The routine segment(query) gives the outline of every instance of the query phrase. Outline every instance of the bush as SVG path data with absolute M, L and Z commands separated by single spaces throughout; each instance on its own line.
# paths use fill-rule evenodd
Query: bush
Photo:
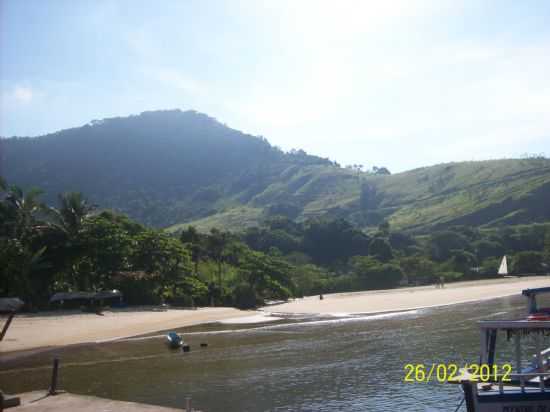
M 530 274 L 539 273 L 543 272 L 543 255 L 541 252 L 529 251 L 520 252 L 515 255 L 513 261 L 513 272 L 516 274 Z
M 253 287 L 247 283 L 242 282 L 236 286 L 233 292 L 233 303 L 237 308 L 242 309 L 249 309 L 257 307 L 262 302 L 259 300 Z

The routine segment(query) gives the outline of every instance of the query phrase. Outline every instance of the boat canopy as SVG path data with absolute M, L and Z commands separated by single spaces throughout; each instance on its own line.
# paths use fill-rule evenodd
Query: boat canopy
M 526 296 L 530 296 L 538 294 L 549 293 L 550 293 L 550 287 L 544 287 L 542 288 L 537 288 L 525 289 L 522 291 L 522 295 Z
M 16 297 L 14 298 L 0 298 L 0 312 L 15 312 L 19 310 L 24 304 L 24 302 L 20 299 Z
M 109 291 L 89 292 L 60 292 L 53 295 L 50 299 L 50 303 L 73 300 L 99 300 L 111 298 L 122 298 L 122 293 L 118 290 L 107 290 Z
M 531 314 L 537 313 L 540 309 L 537 307 L 536 296 L 542 294 L 550 293 L 550 287 L 542 287 L 544 288 L 539 288 L 525 289 L 522 291 L 522 295 L 528 297 L 528 313 Z
M 124 295 L 118 290 L 115 289 L 113 290 L 102 291 L 95 293 L 94 298 L 95 300 L 114 298 L 120 298 Z

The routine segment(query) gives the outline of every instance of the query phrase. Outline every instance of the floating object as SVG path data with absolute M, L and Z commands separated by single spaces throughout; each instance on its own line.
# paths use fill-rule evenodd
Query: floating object
M 186 344 L 183 344 L 182 347 L 183 352 L 190 352 L 191 348 L 190 349 L 190 345 Z
M 203 348 L 208 347 L 208 343 L 201 343 L 200 346 L 201 347 Z
M 183 345 L 183 341 L 182 337 L 175 332 L 169 332 L 166 337 L 166 342 L 169 347 L 173 349 L 177 349 Z
M 506 256 L 503 256 L 498 272 L 499 275 L 508 275 L 507 260 Z

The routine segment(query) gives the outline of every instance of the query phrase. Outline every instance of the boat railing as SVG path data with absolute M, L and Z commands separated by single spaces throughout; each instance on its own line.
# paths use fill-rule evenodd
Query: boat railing
M 550 372 L 531 372 L 529 373 L 514 373 L 508 376 L 504 375 L 496 376 L 494 383 L 498 383 L 499 394 L 504 394 L 507 389 L 517 390 L 518 382 L 521 393 L 525 393 L 527 387 L 534 387 L 534 384 L 538 383 L 538 387 L 542 393 L 550 389 L 546 387 L 546 379 L 550 378 Z M 505 377 L 508 380 L 504 380 Z M 536 381 L 538 377 L 538 382 Z

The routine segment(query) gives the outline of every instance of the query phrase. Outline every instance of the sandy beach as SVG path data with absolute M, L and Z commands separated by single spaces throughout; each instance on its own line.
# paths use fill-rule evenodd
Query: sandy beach
M 441 289 L 434 286 L 427 286 L 375 291 L 331 294 L 326 294 L 321 301 L 318 296 L 307 297 L 282 304 L 265 307 L 258 312 L 244 311 L 232 308 L 203 308 L 195 310 L 170 309 L 165 311 L 155 311 L 150 308 L 134 308 L 127 310 L 106 311 L 103 316 L 78 312 L 48 312 L 37 314 L 23 314 L 16 316 L 5 338 L 0 344 L 0 356 L 9 352 L 48 348 L 57 346 L 84 343 L 97 343 L 187 326 L 219 321 L 225 323 L 255 323 L 261 321 L 262 316 L 271 314 L 331 314 L 338 315 L 398 311 L 475 301 L 520 294 L 523 288 L 550 287 L 550 277 L 526 277 L 451 283 Z
M 346 293 L 326 294 L 321 301 L 318 296 L 307 297 L 289 302 L 264 308 L 266 312 L 286 314 L 335 314 L 333 315 L 375 313 L 407 310 L 482 300 L 514 295 L 520 295 L 523 289 L 542 287 L 550 287 L 550 277 L 542 277 L 506 278 L 452 283 L 447 285 L 442 289 L 431 286 L 414 287 L 386 290 Z
M 195 310 L 170 309 L 163 311 L 154 311 L 150 308 L 134 308 L 127 310 L 105 311 L 102 316 L 91 313 L 73 312 L 48 312 L 37 314 L 21 314 L 16 316 L 5 337 L 0 343 L 0 357 L 7 352 L 82 343 L 94 343 L 112 340 L 175 328 L 248 316 L 255 313 L 231 308 L 219 307 L 221 308 L 202 308 Z M 5 317 L 1 317 L 1 325 L 5 322 Z

